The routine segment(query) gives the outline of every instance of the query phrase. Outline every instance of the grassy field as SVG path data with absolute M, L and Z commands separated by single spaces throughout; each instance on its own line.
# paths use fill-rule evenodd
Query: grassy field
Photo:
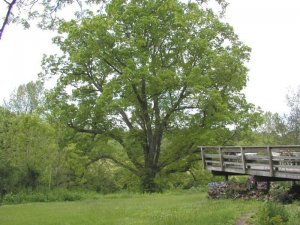
M 38 203 L 34 203 L 15 205 L 5 205 L 0 207 L 0 225 L 103 225 L 180 225 L 219 225 L 234 224 L 234 221 L 244 213 L 258 207 L 261 203 L 252 201 L 230 200 L 208 200 L 205 193 L 197 192 L 191 193 L 173 193 L 145 195 L 131 195 L 121 194 L 104 196 L 97 199 L 72 202 Z

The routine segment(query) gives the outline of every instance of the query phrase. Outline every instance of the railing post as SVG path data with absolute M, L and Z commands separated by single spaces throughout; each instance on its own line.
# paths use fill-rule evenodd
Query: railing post
M 222 148 L 220 146 L 219 149 L 219 153 L 220 161 L 221 171 L 224 171 L 223 158 L 222 152 Z
M 246 161 L 244 152 L 244 148 L 242 147 L 240 148 L 241 152 L 242 165 L 243 173 L 246 173 Z
M 203 164 L 203 168 L 206 169 L 206 163 L 205 159 L 204 148 L 201 146 L 200 150 L 201 148 L 201 155 Z
M 272 151 L 270 146 L 268 146 L 267 149 L 269 157 L 269 163 L 270 171 L 270 175 L 272 178 L 274 174 L 273 167 L 273 162 Z

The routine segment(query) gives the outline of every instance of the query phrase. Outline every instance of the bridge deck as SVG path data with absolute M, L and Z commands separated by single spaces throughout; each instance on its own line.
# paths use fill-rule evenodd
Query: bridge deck
M 208 146 L 200 146 L 203 164 L 205 169 L 210 170 L 212 173 L 222 175 L 251 175 L 275 179 L 300 180 L 300 145 L 296 145 L 292 146 L 256 146 L 246 147 L 228 146 L 224 147 Z

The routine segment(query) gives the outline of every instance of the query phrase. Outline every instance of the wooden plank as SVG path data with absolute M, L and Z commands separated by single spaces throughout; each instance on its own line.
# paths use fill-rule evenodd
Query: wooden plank
M 204 154 L 204 156 L 207 160 L 207 158 L 216 159 L 216 158 L 219 159 L 219 154 Z
M 221 169 L 223 172 L 224 168 L 223 161 L 222 149 L 223 148 L 219 147 L 219 151 L 220 161 Z
M 300 166 L 294 165 L 287 165 L 282 164 L 278 165 L 274 165 L 274 167 L 278 169 L 281 168 L 293 168 L 300 171 Z
M 261 161 L 267 160 L 265 161 L 269 160 L 269 156 L 265 155 L 249 155 L 245 154 L 246 161 L 247 160 L 263 160 Z
M 241 158 L 241 156 L 235 155 L 229 155 L 223 154 L 223 159 L 230 159 L 237 160 Z
M 238 162 L 223 162 L 223 164 L 227 166 L 230 165 L 241 166 L 242 168 L 242 163 Z
M 300 151 L 300 145 L 276 145 L 272 146 L 269 147 L 273 147 L 271 148 L 275 150 L 275 151 L 279 150 L 292 149 L 298 150 L 299 149 Z
M 223 152 L 226 153 L 240 153 L 240 151 L 237 147 L 236 149 L 223 149 Z
M 243 147 L 241 147 L 240 150 L 241 151 L 242 165 L 243 172 L 246 173 L 246 160 Z
M 268 146 L 267 149 L 269 157 L 269 165 L 270 169 L 269 167 L 270 171 L 270 175 L 272 178 L 274 174 L 273 173 L 273 164 L 272 155 L 272 151 L 271 147 Z
M 207 165 L 206 169 L 212 171 L 222 171 L 221 168 L 222 167 L 218 167 Z
M 206 169 L 206 163 L 204 155 L 204 148 L 202 147 L 200 147 L 202 160 L 203 164 L 203 168 Z
M 269 177 L 270 174 L 269 171 L 265 171 L 257 170 L 247 169 L 247 174 L 250 175 L 262 176 Z
M 246 163 L 246 168 L 249 169 L 261 170 L 265 171 L 269 171 L 269 166 L 268 164 L 264 164 L 250 163 Z
M 224 171 L 225 172 L 231 173 L 244 174 L 244 171 L 240 168 L 225 168 Z
M 275 172 L 274 175 L 275 177 L 282 178 L 291 179 L 300 180 L 300 174 L 296 174 L 283 172 Z
M 295 173 L 300 175 L 300 170 L 299 169 L 291 168 L 277 168 L 279 169 L 274 171 L 289 173 Z
M 277 159 L 280 160 L 291 160 L 300 161 L 300 158 L 299 157 L 291 156 L 273 156 L 273 161 L 274 159 L 277 160 Z
M 208 160 L 206 160 L 206 165 L 211 164 L 220 164 L 220 161 Z M 221 166 L 220 165 L 220 167 L 221 167 Z

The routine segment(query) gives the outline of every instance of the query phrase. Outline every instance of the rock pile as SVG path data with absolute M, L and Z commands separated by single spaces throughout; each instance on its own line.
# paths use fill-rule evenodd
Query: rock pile
M 265 192 L 257 189 L 253 189 L 251 190 L 247 188 L 247 184 L 237 183 L 230 183 L 222 182 L 218 183 L 214 182 L 209 184 L 208 195 L 209 198 L 214 199 L 223 199 L 221 198 L 230 199 L 235 199 L 239 198 L 246 199 L 263 199 L 265 195 Z
M 300 200 L 300 186 L 287 187 L 275 184 L 272 185 L 270 190 L 268 191 L 266 182 L 257 182 L 254 186 L 250 177 L 250 182 L 244 183 L 222 182 L 213 182 L 208 184 L 208 197 L 212 199 L 238 199 L 236 198 L 242 199 L 249 200 L 247 199 L 266 200 L 280 202 L 284 204 L 291 203 L 296 200 Z

